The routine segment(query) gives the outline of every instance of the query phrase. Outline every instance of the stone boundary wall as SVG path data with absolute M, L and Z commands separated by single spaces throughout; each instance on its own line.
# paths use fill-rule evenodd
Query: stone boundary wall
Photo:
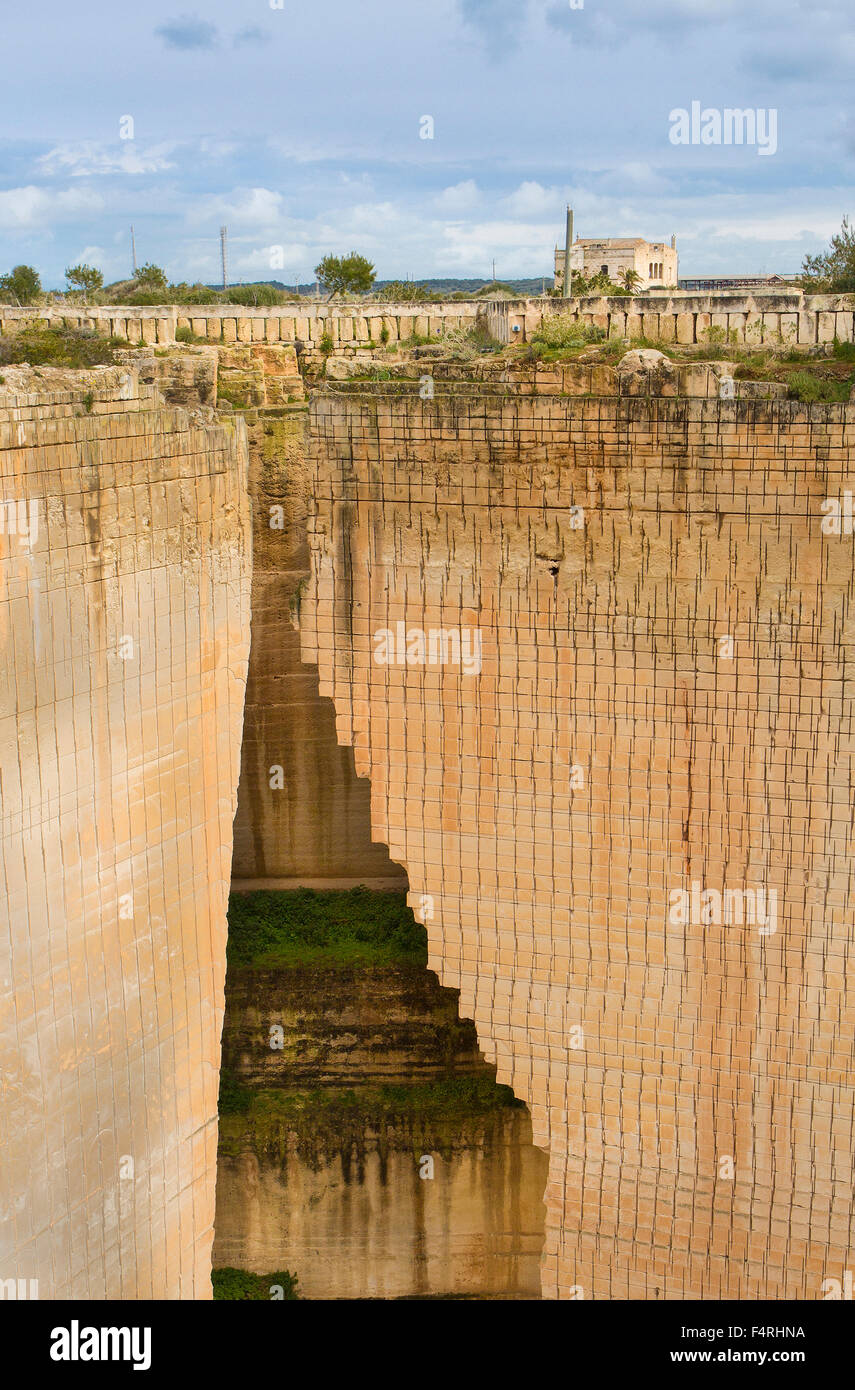
M 531 341 L 545 317 L 561 313 L 590 326 L 601 327 L 609 336 L 646 339 L 689 346 L 709 342 L 709 336 L 738 345 L 815 347 L 835 340 L 855 342 L 855 295 L 806 295 L 802 292 L 719 292 L 659 291 L 637 296 L 592 296 L 568 300 L 549 298 L 489 302 L 483 306 L 485 326 L 500 343 Z
M 236 305 L 79 307 L 64 305 L 22 310 L 0 305 L 0 336 L 16 332 L 26 323 L 69 324 L 144 344 L 173 344 L 177 330 L 185 328 L 211 343 L 301 343 L 317 349 L 326 333 L 336 349 L 380 344 L 384 327 L 390 344 L 416 337 L 435 337 L 448 328 L 471 328 L 481 321 L 500 343 L 530 341 L 546 316 L 565 311 L 580 321 L 603 328 L 610 336 L 637 337 L 688 345 L 705 343 L 710 330 L 722 332 L 733 343 L 787 345 L 810 348 L 835 340 L 855 342 L 855 296 L 770 292 L 711 292 L 666 291 L 631 297 L 541 298 L 495 301 L 462 301 L 421 305 L 372 303 L 337 305 L 310 301 L 255 309 Z
M 335 348 L 380 345 L 384 326 L 391 344 L 414 337 L 435 337 L 446 328 L 471 328 L 485 311 L 485 304 L 467 303 L 418 305 L 368 304 L 347 307 L 312 303 L 257 308 L 223 305 L 131 307 L 127 306 L 85 308 L 61 305 L 34 310 L 0 306 L 0 336 L 19 331 L 29 321 L 55 326 L 65 324 L 127 339 L 132 345 L 172 344 L 179 329 L 187 329 L 211 343 L 301 343 L 317 349 L 325 333 L 331 338 Z
M 633 298 L 585 299 L 572 303 L 571 314 L 584 323 L 602 328 L 609 336 L 641 338 L 687 346 L 707 343 L 711 337 L 737 345 L 813 347 L 837 340 L 855 342 L 855 296 L 804 296 L 800 294 L 697 294 L 679 293 Z M 531 337 L 530 313 L 526 311 L 525 332 Z M 508 317 L 511 334 L 515 320 L 513 314 Z M 523 328 L 513 337 L 523 336 Z

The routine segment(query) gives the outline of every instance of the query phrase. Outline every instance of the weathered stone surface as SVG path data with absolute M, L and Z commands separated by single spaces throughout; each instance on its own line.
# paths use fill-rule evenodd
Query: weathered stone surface
M 676 394 L 679 380 L 677 365 L 663 353 L 653 349 L 637 349 L 624 354 L 617 366 L 619 389 L 622 395 Z
M 610 1298 L 821 1298 L 823 1280 L 849 1267 L 854 1240 L 850 1161 L 853 1138 L 853 863 L 850 807 L 855 718 L 845 672 L 855 643 L 852 537 L 822 534 L 820 502 L 852 485 L 854 407 L 709 400 L 392 400 L 328 394 L 313 401 L 313 582 L 300 614 L 304 658 L 319 663 L 320 689 L 335 699 L 339 736 L 353 743 L 357 772 L 371 778 L 373 832 L 408 871 L 413 905 L 430 897 L 430 962 L 476 1022 L 483 1051 L 531 1108 L 535 1140 L 550 1148 L 544 1292 Z M 378 631 L 413 628 L 481 632 L 479 669 L 376 661 Z M 671 915 L 694 889 L 738 893 L 774 924 Z
M 301 1296 L 313 1298 L 448 1296 L 539 1298 L 547 1159 L 532 1143 L 530 1116 L 495 1092 L 494 1073 L 479 1054 L 473 1024 L 459 1019 L 457 996 L 420 965 L 229 970 L 222 1063 L 251 1093 L 288 1102 L 271 1120 L 268 1111 L 223 1116 L 218 1172 L 214 1266 L 233 1265 L 262 1273 L 287 1268 L 299 1275 Z M 268 1030 L 273 1019 L 285 1030 L 282 1050 L 271 1050 Z M 433 1160 L 434 1178 L 420 1178 L 422 1156 Z M 395 1100 L 383 1099 L 388 1086 L 398 1087 Z
M 6 527 L 0 537 L 0 776 L 3 820 L 0 871 L 0 1277 L 37 1279 L 40 1298 L 209 1298 L 217 1132 L 217 1098 L 227 901 L 248 641 L 250 560 L 245 436 L 167 407 L 128 370 L 100 369 L 83 374 L 11 368 L 0 386 L 0 497 L 35 504 L 39 527 L 31 545 Z
M 317 673 L 300 660 L 299 613 L 310 570 L 306 522 L 310 486 L 306 458 L 306 415 L 295 413 L 263 418 L 249 426 L 250 454 L 249 482 L 253 512 L 252 640 L 243 736 L 238 807 L 234 829 L 233 879 L 285 886 L 299 882 L 315 886 L 360 883 L 407 886 L 404 872 L 390 860 L 385 844 L 372 843 L 368 783 L 356 777 L 351 750 L 337 744 L 334 705 L 319 695 Z M 282 768 L 281 786 L 271 787 L 271 769 Z
M 544 317 L 557 311 L 588 324 L 599 324 L 619 336 L 622 317 L 627 316 L 626 334 L 646 337 L 689 343 L 701 341 L 710 321 L 738 329 L 742 342 L 747 319 L 761 324 L 756 341 L 776 342 L 781 319 L 791 320 L 788 340 L 803 345 L 830 340 L 820 334 L 819 315 L 826 315 L 822 335 L 832 319 L 838 339 L 851 342 L 855 333 L 855 314 L 850 297 L 839 295 L 805 295 L 800 291 L 713 291 L 704 293 L 673 291 L 668 294 L 610 297 L 509 299 L 431 304 L 424 331 L 434 336 L 458 324 L 471 328 L 480 320 L 500 343 L 531 340 Z M 273 309 L 230 305 L 187 307 L 186 312 L 195 323 L 204 315 L 208 341 L 275 342 L 300 341 L 317 345 L 326 331 L 335 343 L 350 344 L 377 337 L 381 320 L 387 324 L 391 341 L 408 338 L 413 332 L 412 306 L 361 302 L 357 305 L 300 300 Z M 0 337 L 17 332 L 28 323 L 59 324 L 109 334 L 116 316 L 123 322 L 119 334 L 134 342 L 172 343 L 177 328 L 188 320 L 174 305 L 160 308 L 75 306 L 64 304 L 35 311 L 0 305 Z

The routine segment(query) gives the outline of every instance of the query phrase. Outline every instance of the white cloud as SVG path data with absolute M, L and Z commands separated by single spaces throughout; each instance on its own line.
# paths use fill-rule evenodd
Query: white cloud
M 317 257 L 312 258 L 305 245 L 291 242 L 282 242 L 245 251 L 235 248 L 231 260 L 233 273 L 250 280 L 279 280 L 286 283 L 293 282 L 297 271 L 304 282 L 308 278 L 309 260 L 314 264 Z M 274 259 L 283 263 L 272 265 Z
M 434 200 L 435 205 L 443 214 L 452 215 L 468 212 L 481 202 L 481 193 L 474 179 L 469 179 L 447 187 L 438 194 Z
M 87 245 L 80 251 L 70 256 L 69 261 L 69 265 L 86 264 L 100 267 L 104 261 L 108 257 L 108 253 L 101 247 L 92 245 Z
M 52 224 L 73 222 L 79 218 L 89 217 L 103 208 L 103 201 L 100 196 L 85 188 L 60 191 L 47 190 L 31 185 L 0 192 L 0 227 L 12 229 L 50 229 Z
M 233 193 L 206 197 L 188 206 L 187 217 L 190 222 L 205 222 L 218 219 L 229 225 L 252 225 L 273 229 L 283 216 L 282 194 L 263 187 L 255 187 L 250 189 L 237 189 Z
M 47 175 L 70 174 L 74 177 L 123 174 L 148 174 L 161 172 L 175 166 L 166 156 L 175 148 L 174 143 L 164 143 L 144 150 L 136 145 L 136 141 L 124 141 L 115 146 L 88 142 L 56 146 L 37 161 L 40 171 Z
M 501 221 L 491 221 L 468 225 L 450 224 L 441 229 L 443 246 L 434 259 L 453 268 L 465 269 L 474 274 L 489 274 L 492 258 L 497 260 L 497 274 L 500 279 L 522 275 L 551 274 L 550 265 L 556 230 L 551 223 L 542 225 Z
M 526 217 L 547 216 L 557 219 L 561 219 L 566 199 L 558 188 L 547 188 L 535 181 L 524 181 L 518 188 L 501 200 L 501 207 L 514 217 Z

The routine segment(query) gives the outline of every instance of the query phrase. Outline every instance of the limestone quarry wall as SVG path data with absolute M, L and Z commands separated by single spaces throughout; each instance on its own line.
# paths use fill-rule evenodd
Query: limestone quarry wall
M 407 887 L 401 867 L 391 862 L 385 844 L 372 842 L 368 783 L 356 777 L 352 750 L 337 743 L 333 705 L 318 694 L 317 673 L 302 663 L 298 622 L 302 596 L 311 574 L 306 524 L 310 488 L 306 457 L 306 415 L 305 411 L 249 411 L 248 426 L 253 535 L 252 634 L 241 758 L 241 771 L 234 834 L 233 883 L 235 887 L 344 886 L 365 883 L 377 887 Z
M 479 1055 L 473 1024 L 458 1017 L 458 998 L 419 963 L 352 967 L 296 966 L 229 970 L 222 1067 L 264 1103 L 221 1116 L 214 1265 L 247 1268 L 262 1275 L 286 1268 L 297 1273 L 304 1298 L 451 1296 L 539 1298 L 547 1159 L 531 1142 L 531 1122 L 526 1109 L 495 1084 L 495 1075 Z M 285 1027 L 286 1047 L 274 1053 L 268 1044 L 271 1018 Z M 435 1167 L 430 1181 L 423 1176 L 425 1157 Z
M 841 1279 L 855 1256 L 852 1197 L 853 1032 L 853 547 L 851 517 L 854 407 L 714 400 L 373 398 L 327 392 L 312 401 L 313 580 L 300 610 L 303 658 L 319 665 L 321 693 L 334 698 L 339 739 L 353 745 L 357 772 L 370 778 L 373 833 L 408 872 L 413 908 L 427 924 L 431 964 L 475 1021 L 484 1054 L 532 1110 L 534 1139 L 550 1149 L 543 1287 L 547 1297 L 820 1299 L 824 1278 Z M 839 534 L 824 534 L 824 500 L 845 498 Z
M 164 404 L 131 370 L 95 369 L 83 374 L 6 367 L 0 387 L 0 643 L 0 809 L 2 816 L 0 896 L 0 1280 L 36 1281 L 39 1298 L 209 1298 L 215 1186 L 218 1077 L 225 965 L 226 911 L 249 631 L 249 519 L 243 422 L 225 428 Z

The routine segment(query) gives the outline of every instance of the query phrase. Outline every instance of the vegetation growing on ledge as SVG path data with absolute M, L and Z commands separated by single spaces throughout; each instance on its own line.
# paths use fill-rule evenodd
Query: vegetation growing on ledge
M 288 1271 L 279 1271 L 266 1275 L 258 1275 L 232 1267 L 221 1267 L 212 1271 L 213 1300 L 250 1301 L 296 1301 L 299 1297 L 297 1292 L 298 1276 Z
M 182 344 L 207 346 L 208 342 L 207 338 L 195 334 L 192 329 L 186 326 L 182 326 L 176 329 L 175 336 L 175 341 Z
M 221 1074 L 219 1155 L 233 1158 L 246 1151 L 285 1158 L 291 1135 L 296 1137 L 297 1150 L 305 1157 L 334 1152 L 349 1152 L 352 1144 L 362 1145 L 368 1133 L 389 1134 L 394 1130 L 421 1153 L 425 1148 L 445 1151 L 467 1144 L 506 1113 L 526 1108 L 508 1086 L 497 1083 L 493 1074 L 451 1076 L 431 1082 L 364 1086 L 353 1089 L 327 1087 L 308 1090 L 247 1087 L 225 1073 Z
M 587 326 L 563 314 L 546 320 L 529 344 L 517 349 L 518 360 L 524 363 L 563 363 L 580 362 L 589 365 L 616 365 L 629 350 L 654 349 L 679 365 L 713 361 L 733 363 L 735 377 L 740 380 L 780 382 L 788 386 L 788 399 L 810 403 L 840 403 L 848 401 L 855 384 L 855 344 L 840 341 L 806 350 L 779 341 L 760 344 L 732 342 L 732 336 L 717 328 L 707 329 L 702 343 L 685 345 L 648 337 L 607 337 L 601 328 Z
M 741 380 L 771 380 L 786 383 L 789 399 L 809 403 L 846 403 L 855 384 L 855 344 L 834 340 L 831 356 L 808 356 L 794 349 L 783 355 L 770 353 L 766 348 L 740 354 L 732 350 L 727 355 L 738 364 L 734 375 Z
M 229 909 L 228 962 L 231 967 L 282 968 L 311 964 L 337 966 L 403 963 L 427 965 L 426 929 L 416 922 L 403 893 L 375 892 L 361 887 L 350 890 L 317 892 L 309 889 L 288 891 L 261 890 L 245 894 L 231 894 Z
M 509 1086 L 497 1083 L 493 1074 L 453 1076 L 410 1085 L 392 1084 L 346 1089 L 328 1087 L 309 1090 L 260 1089 L 237 1087 L 250 1093 L 246 1110 L 254 1119 L 275 1118 L 297 1121 L 304 1116 L 313 1122 L 350 1113 L 386 1118 L 411 1116 L 434 1117 L 479 1113 L 525 1106 Z
M 74 369 L 114 364 L 116 348 L 128 348 L 128 343 L 119 338 L 65 328 L 51 328 L 35 325 L 0 339 L 0 365 L 17 365 L 50 366 Z
M 568 349 L 580 349 L 592 344 L 604 342 L 607 335 L 601 327 L 593 325 L 587 325 L 567 314 L 558 314 L 546 317 L 531 341 L 531 355 L 535 357 L 549 359 L 551 353 Z

